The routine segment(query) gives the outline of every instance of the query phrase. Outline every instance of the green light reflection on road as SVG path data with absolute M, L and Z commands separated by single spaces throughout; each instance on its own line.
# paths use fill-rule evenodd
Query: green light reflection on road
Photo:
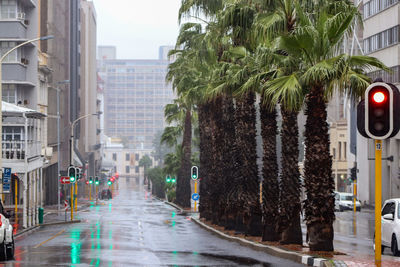
M 80 264 L 81 246 L 82 244 L 80 239 L 81 231 L 79 228 L 73 228 L 71 231 L 71 232 L 70 236 L 73 242 L 71 244 L 71 263 L 74 264 Z

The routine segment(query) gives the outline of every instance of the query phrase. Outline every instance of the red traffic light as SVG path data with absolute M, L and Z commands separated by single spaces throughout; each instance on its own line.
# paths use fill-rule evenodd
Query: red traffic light
M 372 97 L 372 98 L 374 102 L 379 104 L 385 101 L 386 99 L 386 97 L 384 93 L 380 91 L 377 91 L 376 93 L 375 91 Z
M 86 184 L 89 185 L 89 181 L 87 179 Z
M 113 182 L 115 181 L 115 177 L 114 176 L 110 178 L 110 181 Z

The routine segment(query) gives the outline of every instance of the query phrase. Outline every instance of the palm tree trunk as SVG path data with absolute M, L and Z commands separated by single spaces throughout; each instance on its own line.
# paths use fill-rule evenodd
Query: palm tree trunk
M 263 197 L 262 210 L 264 224 L 263 226 L 262 241 L 278 241 L 279 239 L 277 228 L 277 223 L 279 212 L 279 194 L 278 173 L 277 154 L 276 150 L 277 122 L 276 118 L 277 114 L 275 107 L 271 112 L 262 100 L 260 102 L 261 133 L 263 141 L 263 166 L 262 171 L 263 175 L 262 192 Z
M 306 148 L 305 163 L 305 185 L 307 196 L 305 203 L 305 216 L 309 241 L 309 246 L 311 251 L 333 251 L 333 240 L 334 234 L 332 225 L 335 219 L 334 208 L 334 181 L 332 175 L 332 161 L 329 148 L 330 144 L 328 130 L 326 105 L 324 97 L 323 86 L 315 85 L 311 90 L 307 98 L 306 105 L 306 112 L 307 118 L 305 128 L 305 144 Z
M 210 103 L 203 103 L 198 106 L 199 129 L 200 139 L 200 168 L 201 174 L 200 189 L 201 201 L 199 206 L 200 218 L 210 219 L 210 177 L 209 173 L 210 167 L 210 160 L 212 153 L 212 148 L 213 144 L 212 137 L 211 121 L 210 120 L 211 116 L 210 111 Z
M 252 92 L 247 92 L 242 98 L 237 100 L 237 133 L 238 147 L 241 152 L 242 157 L 243 193 L 241 197 L 244 204 L 243 217 L 246 228 L 246 234 L 257 236 L 262 236 L 262 221 L 261 206 L 259 202 L 259 185 L 256 144 L 256 121 L 255 98 L 255 94 Z
M 191 208 L 191 200 L 190 202 L 191 194 L 190 178 L 191 166 L 191 150 L 192 132 L 191 117 L 191 113 L 190 109 L 187 109 L 185 119 L 183 138 L 182 145 L 183 157 L 181 162 L 181 166 L 178 173 L 177 185 L 176 194 L 176 202 L 180 205 L 185 208 Z
M 280 179 L 280 223 L 279 223 L 281 235 L 280 242 L 284 244 L 298 244 L 302 245 L 302 234 L 300 220 L 301 205 L 300 200 L 300 174 L 298 164 L 299 153 L 297 116 L 299 112 L 289 111 L 282 107 L 281 111 L 282 117 L 282 129 L 281 133 L 282 147 L 282 152 L 281 163 L 282 169 Z
M 223 103 L 221 111 L 223 116 L 223 141 L 224 141 L 222 149 L 222 163 L 221 161 L 223 175 L 222 179 L 224 191 L 221 196 L 220 209 L 221 225 L 227 227 L 228 229 L 232 229 L 234 225 L 234 219 L 236 217 L 236 213 L 231 210 L 227 205 L 231 201 L 230 194 L 236 186 L 236 182 L 238 178 L 238 170 L 240 165 L 236 164 L 238 151 L 236 143 L 235 119 L 234 115 L 235 111 L 234 104 L 232 96 L 226 95 L 223 98 Z

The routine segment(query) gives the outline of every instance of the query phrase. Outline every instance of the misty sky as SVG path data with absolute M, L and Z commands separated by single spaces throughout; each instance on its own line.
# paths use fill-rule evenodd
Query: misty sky
M 181 0 L 93 0 L 97 14 L 97 41 L 98 45 L 113 45 L 117 47 L 117 57 L 120 59 L 153 59 L 158 58 L 158 47 L 162 45 L 174 45 L 179 30 L 178 19 L 178 11 L 180 6 Z

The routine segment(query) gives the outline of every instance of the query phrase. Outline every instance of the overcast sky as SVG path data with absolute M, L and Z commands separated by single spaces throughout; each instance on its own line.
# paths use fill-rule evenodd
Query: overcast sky
M 181 0 L 93 0 L 97 14 L 97 41 L 98 45 L 112 45 L 117 47 L 117 57 L 120 59 L 154 59 L 158 58 L 158 48 L 162 45 L 174 45 L 179 30 L 178 19 L 178 11 L 180 6 Z

